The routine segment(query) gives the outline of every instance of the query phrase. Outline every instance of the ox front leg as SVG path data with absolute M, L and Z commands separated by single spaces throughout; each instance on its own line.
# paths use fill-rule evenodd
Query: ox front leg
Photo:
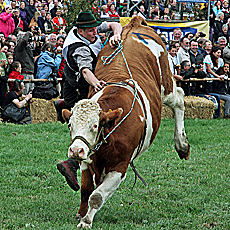
M 174 137 L 175 143 L 175 147 L 178 154 L 181 159 L 188 159 L 190 155 L 190 146 L 185 132 L 184 123 L 184 109 L 185 111 L 184 102 L 184 93 L 182 89 L 183 88 L 177 87 L 174 83 L 174 88 L 173 93 L 167 96 L 162 98 L 163 99 L 163 103 L 167 105 L 172 109 L 174 113 L 175 125 Z
M 88 207 L 89 205 L 87 214 L 83 217 L 77 227 L 80 228 L 91 228 L 92 226 L 93 219 L 96 213 L 103 205 L 109 197 L 113 195 L 114 191 L 117 189 L 124 178 L 122 180 L 122 173 L 117 172 L 113 171 L 114 172 L 109 172 L 106 176 L 102 184 L 95 190 L 93 192 L 89 198 Z
M 81 163 L 81 172 L 82 176 L 81 181 L 81 201 L 79 210 L 75 218 L 75 220 L 81 220 L 81 218 L 85 216 L 87 212 L 88 208 L 88 202 L 89 198 L 92 193 L 94 189 L 94 186 L 93 179 L 92 175 L 90 171 L 85 163 Z

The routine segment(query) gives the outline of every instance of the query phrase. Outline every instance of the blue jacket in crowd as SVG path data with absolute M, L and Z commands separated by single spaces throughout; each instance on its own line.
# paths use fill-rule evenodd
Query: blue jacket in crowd
M 62 60 L 62 58 L 60 54 L 57 54 L 55 58 L 54 58 L 52 53 L 48 51 L 44 51 L 46 52 L 42 52 L 38 60 L 37 65 L 37 70 L 36 79 L 51 79 L 49 76 L 52 72 L 53 69 L 58 70 Z

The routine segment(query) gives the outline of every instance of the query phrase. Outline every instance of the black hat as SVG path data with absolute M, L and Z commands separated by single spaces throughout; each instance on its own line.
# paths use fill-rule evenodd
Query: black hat
M 83 11 L 79 13 L 78 18 L 74 21 L 72 25 L 77 27 L 80 28 L 94 27 L 98 26 L 102 23 L 101 21 L 96 19 L 94 15 L 93 15 L 91 11 Z

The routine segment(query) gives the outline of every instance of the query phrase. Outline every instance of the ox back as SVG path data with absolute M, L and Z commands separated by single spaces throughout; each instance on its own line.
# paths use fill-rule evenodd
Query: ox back
M 164 45 L 161 39 L 154 30 L 147 26 L 146 22 L 137 16 L 128 25 L 123 28 L 122 36 L 123 44 L 123 51 L 134 80 L 136 81 L 138 88 L 138 93 L 142 101 L 148 121 L 147 125 L 148 133 L 151 132 L 151 137 L 149 141 L 148 146 L 152 143 L 160 126 L 162 102 L 161 99 L 161 88 L 162 80 L 167 90 L 167 94 L 171 93 L 173 89 L 173 85 L 168 63 L 167 53 Z M 121 54 L 117 55 L 108 65 L 103 65 L 101 57 L 110 55 L 115 50 L 110 48 L 109 44 L 107 44 L 104 49 L 100 52 L 95 72 L 96 77 L 100 80 L 104 80 L 106 82 L 121 82 L 131 78 L 128 72 L 124 59 Z M 127 109 L 130 109 L 131 104 L 122 97 L 120 101 L 119 98 L 117 101 L 123 109 L 124 104 L 127 105 Z M 108 103 L 103 103 L 105 95 L 97 101 L 105 112 L 108 108 Z M 106 92 L 105 94 L 111 97 L 110 93 Z M 92 88 L 90 97 L 94 93 Z M 110 89 L 113 91 L 122 89 Z M 125 115 L 128 111 L 126 110 L 123 115 Z M 134 97 L 130 95 L 132 99 Z

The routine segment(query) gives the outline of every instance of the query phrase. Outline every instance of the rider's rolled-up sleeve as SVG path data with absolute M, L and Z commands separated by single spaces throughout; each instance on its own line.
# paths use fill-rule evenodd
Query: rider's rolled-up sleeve
M 91 70 L 92 71 L 93 64 L 92 66 L 93 59 L 91 55 L 91 52 L 89 47 L 84 46 L 82 47 L 77 48 L 73 54 L 73 58 L 78 67 L 80 72 L 83 68 L 87 68 Z

